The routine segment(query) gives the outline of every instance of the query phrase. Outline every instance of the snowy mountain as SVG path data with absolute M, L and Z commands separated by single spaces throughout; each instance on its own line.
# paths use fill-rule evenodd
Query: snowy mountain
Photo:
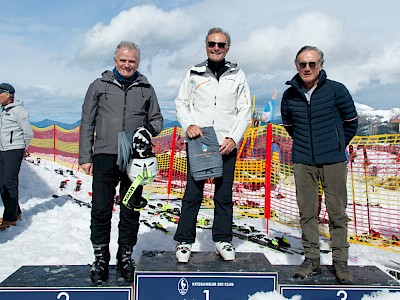
M 356 109 L 358 113 L 359 117 L 359 124 L 358 128 L 357 135 L 370 135 L 383 134 L 390 133 L 390 126 L 388 126 L 389 121 L 390 121 L 397 117 L 398 119 L 400 116 L 400 108 L 384 109 L 376 109 L 364 104 L 355 103 Z M 278 111 L 275 111 L 275 116 L 271 123 L 278 124 L 282 124 L 282 121 L 279 109 Z
M 400 117 L 400 108 L 394 108 L 385 110 L 383 109 L 375 109 L 363 104 L 355 103 L 357 111 L 359 115 L 359 124 L 358 128 L 357 135 L 367 135 L 386 134 L 391 132 L 389 124 L 390 121 L 397 117 Z
M 358 103 L 355 103 L 356 108 L 359 115 L 359 129 L 356 135 L 363 135 L 380 134 L 389 133 L 389 128 L 387 125 L 389 121 L 396 117 L 400 117 L 400 108 L 394 108 L 385 110 L 383 109 L 376 109 L 366 105 Z M 38 122 L 31 122 L 32 125 L 42 128 L 44 128 L 55 124 L 65 129 L 71 129 L 75 128 L 80 125 L 80 120 L 72 124 L 63 123 L 63 122 L 46 119 Z M 172 120 L 168 119 L 164 119 L 164 129 L 176 126 L 180 127 L 179 123 L 176 119 Z M 275 115 L 271 123 L 277 124 L 281 124 L 282 121 L 279 109 L 275 109 Z
M 394 108 L 386 110 L 382 109 L 375 109 L 366 105 L 357 103 L 355 103 L 357 111 L 360 116 L 364 116 L 371 121 L 374 121 L 382 123 L 387 122 L 394 118 L 398 116 L 400 116 L 400 108 Z
M 31 125 L 34 126 L 41 128 L 45 128 L 53 125 L 54 124 L 55 124 L 60 127 L 68 130 L 73 129 L 80 125 L 80 120 L 79 120 L 72 124 L 70 124 L 58 121 L 54 121 L 49 119 L 44 119 L 44 120 L 36 122 L 31 122 Z

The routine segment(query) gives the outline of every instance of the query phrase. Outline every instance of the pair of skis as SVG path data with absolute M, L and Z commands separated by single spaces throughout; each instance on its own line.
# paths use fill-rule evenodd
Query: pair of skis
M 179 208 L 180 207 L 173 207 L 173 206 L 169 204 L 164 204 L 158 203 L 155 205 L 149 204 L 146 209 L 148 214 L 151 215 L 158 216 L 162 219 L 165 219 L 175 224 L 177 224 L 179 221 L 180 216 L 181 212 Z M 210 219 L 205 217 L 199 217 L 196 223 L 196 227 L 204 229 L 211 229 L 212 227 L 212 223 Z
M 232 232 L 234 236 L 240 239 L 248 241 L 259 245 L 265 247 L 267 247 L 277 252 L 281 252 L 281 253 L 293 255 L 295 254 L 299 255 L 303 255 L 304 253 L 303 249 L 292 247 L 289 240 L 285 236 L 270 238 L 265 233 L 254 228 L 254 226 L 243 225 L 239 225 L 233 224 Z
M 90 208 L 92 207 L 91 203 L 80 200 L 76 198 L 71 195 L 68 194 L 59 196 L 55 194 L 51 196 L 54 198 L 63 198 L 73 202 L 74 203 L 78 204 L 79 206 L 84 207 Z
M 162 232 L 167 235 L 172 235 L 172 232 L 165 228 L 161 223 L 157 222 L 151 222 L 151 223 L 147 220 L 143 219 L 139 221 L 148 227 L 152 229 L 158 230 Z

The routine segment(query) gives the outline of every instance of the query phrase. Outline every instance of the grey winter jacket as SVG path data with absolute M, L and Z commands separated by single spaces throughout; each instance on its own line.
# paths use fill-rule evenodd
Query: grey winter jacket
M 94 154 L 118 154 L 118 133 L 122 131 L 133 132 L 140 126 L 144 126 L 151 132 L 152 136 L 156 136 L 161 132 L 163 124 L 163 118 L 155 92 L 145 76 L 139 73 L 138 77 L 133 84 L 129 86 L 126 90 L 114 78 L 113 72 L 109 70 L 102 73 L 102 77 L 97 79 L 89 86 L 82 108 L 79 151 L 79 164 L 91 163 Z
M 33 131 L 30 124 L 28 114 L 23 107 L 22 102 L 16 101 L 9 104 L 2 108 L 0 119 L 0 151 L 14 150 L 19 149 L 27 149 L 33 137 Z

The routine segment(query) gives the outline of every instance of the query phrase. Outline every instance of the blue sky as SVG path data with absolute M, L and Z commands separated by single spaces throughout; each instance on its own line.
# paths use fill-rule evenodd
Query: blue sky
M 113 68 L 113 51 L 120 40 L 132 40 L 140 45 L 142 52 L 142 59 L 139 69 L 155 87 L 164 116 L 169 119 L 175 119 L 174 101 L 181 81 L 189 66 L 205 60 L 204 37 L 210 27 L 222 27 L 232 35 L 232 45 L 226 59 L 233 61 L 239 61 L 247 76 L 252 94 L 256 96 L 258 110 L 263 108 L 275 88 L 278 92 L 278 101 L 286 87 L 285 82 L 293 77 L 296 71 L 293 62 L 296 51 L 306 44 L 319 46 L 325 55 L 324 68 L 331 79 L 344 83 L 350 91 L 355 101 L 375 108 L 388 109 L 400 106 L 399 96 L 400 84 L 400 19 L 398 15 L 400 5 L 397 1 L 349 0 L 324 1 L 316 0 L 297 0 L 277 1 L 265 0 L 231 1 L 213 0 L 131 1 L 80 0 L 60 1 L 0 0 L 2 14 L 0 16 L 0 82 L 10 82 L 16 89 L 16 98 L 23 101 L 32 121 L 39 121 L 47 118 L 72 124 L 80 118 L 81 107 L 88 85 L 105 70 Z

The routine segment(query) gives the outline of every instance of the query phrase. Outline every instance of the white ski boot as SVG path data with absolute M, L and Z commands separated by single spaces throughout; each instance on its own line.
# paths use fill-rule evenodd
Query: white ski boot
M 217 242 L 215 243 L 216 249 L 216 254 L 221 256 L 225 261 L 231 261 L 235 259 L 235 256 L 236 252 L 231 242 Z
M 192 245 L 191 243 L 181 242 L 176 245 L 176 257 L 179 263 L 187 263 L 189 260 L 191 255 L 191 251 Z

